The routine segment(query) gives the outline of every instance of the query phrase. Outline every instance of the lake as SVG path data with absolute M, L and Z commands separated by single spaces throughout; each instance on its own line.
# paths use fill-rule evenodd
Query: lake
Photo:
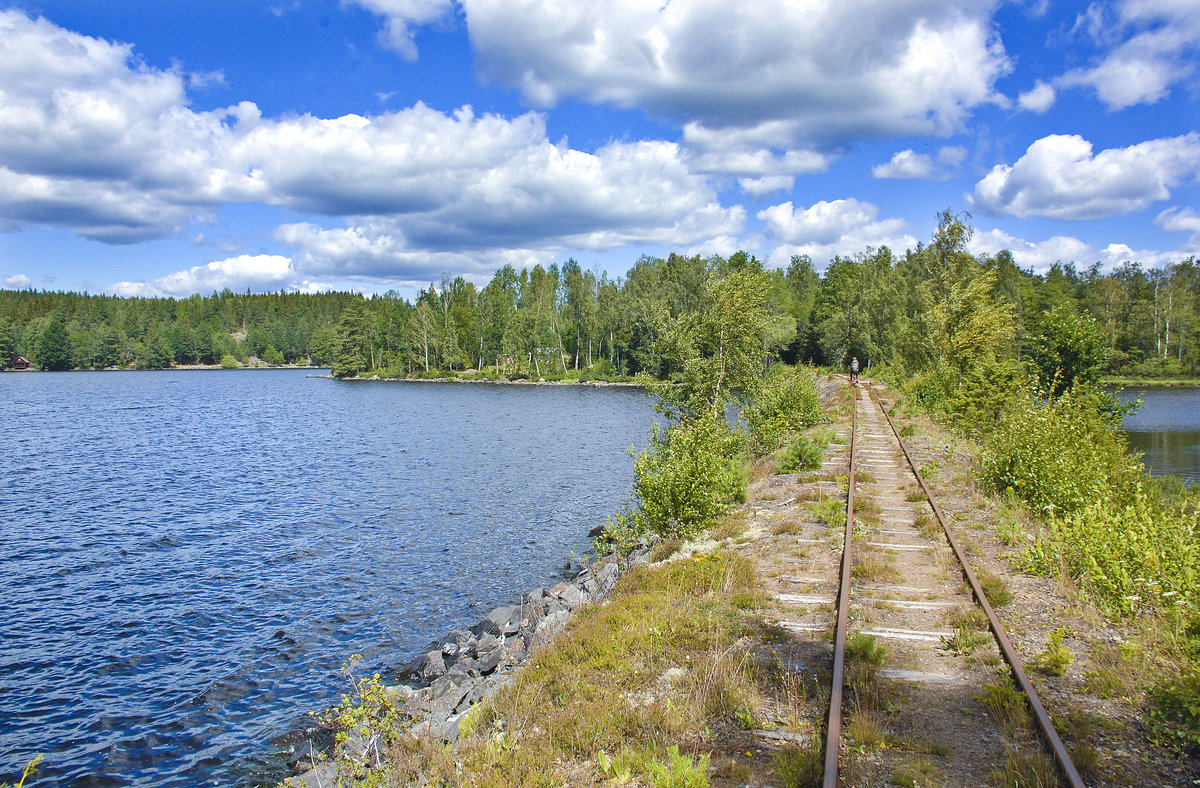
M 1121 398 L 1132 401 L 1141 395 L 1144 406 L 1137 412 L 1125 418 L 1123 426 L 1128 436 L 1131 449 L 1143 453 L 1146 466 L 1154 475 L 1165 474 L 1178 476 L 1190 483 L 1200 481 L 1200 390 L 1194 387 L 1164 388 L 1141 388 L 1131 386 L 1118 393 Z
M 33 785 L 140 786 L 250 785 L 279 778 L 280 759 L 267 743 L 350 690 L 338 668 L 352 653 L 363 653 L 368 671 L 400 667 L 437 635 L 476 622 L 492 608 L 561 578 L 566 563 L 591 547 L 586 534 L 631 495 L 632 467 L 626 448 L 646 443 L 652 404 L 639 389 L 335 381 L 292 370 L 14 373 L 0 375 L 3 515 L 0 522 L 5 577 L 0 620 L 0 782 L 13 779 L 36 753 L 45 755 Z

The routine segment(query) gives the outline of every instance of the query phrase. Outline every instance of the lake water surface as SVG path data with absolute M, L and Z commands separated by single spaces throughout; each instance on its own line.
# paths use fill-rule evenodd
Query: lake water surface
M 1131 449 L 1144 454 L 1143 460 L 1153 474 L 1168 474 L 1181 477 L 1190 483 L 1200 481 L 1200 389 L 1193 387 L 1165 388 L 1139 388 L 1131 385 L 1117 394 L 1125 400 L 1135 400 L 1140 394 L 1143 402 L 1142 409 L 1125 418 L 1123 426 L 1128 436 Z
M 588 548 L 587 531 L 626 499 L 633 474 L 626 447 L 645 442 L 652 404 L 639 389 L 339 382 L 290 371 L 164 371 L 0 374 L 0 482 L 6 498 L 0 529 L 4 579 L 0 603 L 0 782 L 12 779 L 35 753 L 46 755 L 34 784 L 75 786 L 179 786 L 252 784 L 279 776 L 266 743 L 348 690 L 337 668 L 351 653 L 363 653 L 369 670 L 398 665 L 444 631 L 474 623 L 493 607 L 556 580 L 566 560 Z

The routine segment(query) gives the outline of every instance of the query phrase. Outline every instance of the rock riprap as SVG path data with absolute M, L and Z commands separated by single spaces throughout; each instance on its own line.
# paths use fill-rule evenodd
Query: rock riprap
M 460 722 L 470 709 L 513 680 L 513 671 L 536 649 L 552 640 L 567 624 L 573 612 L 590 603 L 598 603 L 611 593 L 623 571 L 648 560 L 648 545 L 642 545 L 627 559 L 606 558 L 580 571 L 572 580 L 561 582 L 549 588 L 539 588 L 523 597 L 519 604 L 497 607 L 470 630 L 455 630 L 434 642 L 410 665 L 400 683 L 387 689 L 403 701 L 405 712 L 413 721 L 409 734 L 450 742 L 458 738 Z M 288 762 L 300 776 L 300 784 L 310 786 L 329 785 L 337 774 L 337 762 L 319 762 L 310 744 Z M 352 736 L 338 746 L 335 760 L 347 760 L 368 768 L 379 766 L 380 742 L 378 735 L 366 741 Z

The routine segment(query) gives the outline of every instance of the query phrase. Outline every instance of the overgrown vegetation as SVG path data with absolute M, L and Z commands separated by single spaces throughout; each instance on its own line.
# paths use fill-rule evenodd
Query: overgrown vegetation
M 1176 369 L 1194 338 L 1175 328 L 1168 338 L 1169 309 L 1162 303 L 1149 324 L 1157 333 L 1153 349 L 1128 344 L 1134 328 L 1120 323 L 1135 316 L 1134 301 L 1097 300 L 1092 285 L 1102 284 L 1108 295 L 1146 293 L 1151 279 L 1172 299 L 1187 293 L 1188 304 L 1195 304 L 1195 261 L 1148 274 L 1130 265 L 1106 279 L 1094 269 L 1081 278 L 1071 269 L 1055 267 L 1040 284 L 1013 274 L 1002 259 L 973 259 L 964 247 L 971 230 L 944 213 L 926 278 L 916 286 L 917 298 L 928 304 L 930 342 L 924 355 L 899 353 L 879 374 L 901 387 L 908 401 L 972 437 L 980 447 L 979 481 L 1026 514 L 1004 520 L 1001 535 L 1008 544 L 1024 544 L 1016 558 L 1025 571 L 1071 579 L 1105 615 L 1153 624 L 1160 634 L 1150 669 L 1130 680 L 1149 691 L 1148 706 L 1157 740 L 1191 745 L 1200 740 L 1200 715 L 1188 713 L 1189 688 L 1197 670 L 1196 613 L 1200 600 L 1200 493 L 1149 477 L 1118 429 L 1128 407 L 1096 386 L 1103 373 L 1134 364 L 1142 371 Z M 1041 672 L 1059 676 L 1075 657 L 1063 644 L 1064 630 L 1056 630 L 1034 664 Z M 979 575 L 991 604 L 1005 605 L 1012 596 L 1000 579 Z M 997 685 L 983 693 L 999 714 L 1008 716 L 1006 690 Z M 970 633 L 957 629 L 945 646 L 961 650 Z M 1036 764 L 1023 764 L 1015 772 L 1036 771 Z M 1099 675 L 1087 679 L 1099 687 Z
M 626 286 L 686 273 L 685 298 L 641 304 L 636 351 L 609 332 L 607 362 L 620 371 L 649 371 L 664 421 L 635 460 L 634 500 L 614 516 L 598 548 L 626 552 L 651 533 L 664 540 L 656 558 L 715 522 L 746 492 L 746 451 L 773 454 L 778 470 L 816 465 L 821 441 L 803 432 L 821 421 L 812 372 L 770 363 L 778 358 L 840 364 L 851 355 L 872 361 L 870 373 L 899 387 L 909 408 L 920 407 L 974 438 L 981 448 L 980 480 L 1017 512 L 1003 527 L 1027 570 L 1071 578 L 1106 614 L 1162 622 L 1161 651 L 1137 657 L 1138 673 L 1112 692 L 1148 689 L 1149 728 L 1156 741 L 1191 748 L 1200 743 L 1196 646 L 1200 641 L 1195 494 L 1148 479 L 1118 433 L 1120 407 L 1094 386 L 1104 369 L 1144 362 L 1119 311 L 1090 297 L 1105 277 L 1056 267 L 1044 279 L 1019 271 L 1005 254 L 979 259 L 967 251 L 971 228 L 947 210 L 930 244 L 895 259 L 887 248 L 831 263 L 822 279 L 800 258 L 784 273 L 770 273 L 746 255 L 708 261 L 641 261 Z M 436 784 L 500 784 L 545 785 L 604 781 L 704 785 L 714 725 L 752 726 L 763 678 L 732 645 L 754 633 L 744 614 L 763 600 L 737 559 L 718 555 L 687 558 L 633 572 L 610 604 L 583 612 L 567 638 L 543 652 L 472 720 L 471 731 L 450 758 L 439 745 L 404 740 L 390 748 L 388 779 Z M 579 359 L 588 329 L 578 322 L 572 355 L 551 294 L 520 309 L 538 324 L 526 374 L 562 374 Z M 870 737 L 884 690 L 877 678 L 883 648 L 864 635 L 848 643 L 849 680 L 864 741 Z M 977 698 L 1012 731 L 1023 731 L 1029 720 L 1023 698 L 1006 676 L 984 687 Z M 804 784 L 817 759 L 809 748 L 786 748 L 775 757 L 776 775 L 786 784 Z M 1014 756 L 997 782 L 1022 785 L 1054 772 L 1041 761 Z M 1037 667 L 1053 676 L 1073 664 L 1061 629 L 1050 637 Z M 1161 348 L 1200 361 L 1189 336 L 1161 333 L 1155 341 L 1156 364 L 1170 361 Z M 896 568 L 864 549 L 850 571 L 856 578 L 893 578 Z M 944 647 L 967 654 L 983 642 L 975 621 L 961 620 Z M 978 576 L 992 605 L 1005 606 L 1013 595 L 1000 576 L 980 571 Z M 841 503 L 814 501 L 813 516 L 840 527 Z M 929 769 L 917 763 L 895 775 L 902 785 L 928 776 Z M 1149 275 L 1127 266 L 1121 285 L 1135 287 Z M 1193 260 L 1169 270 L 1169 277 L 1191 275 Z M 921 471 L 933 479 L 944 461 L 932 458 Z M 1087 686 L 1101 687 L 1103 675 L 1084 675 Z
M 735 599 L 758 588 L 751 564 L 739 557 L 714 554 L 638 568 L 627 575 L 606 605 L 586 608 L 576 616 L 569 633 L 535 655 L 510 686 L 500 691 L 473 716 L 469 731 L 452 750 L 426 741 L 398 738 L 390 742 L 381 768 L 372 777 L 380 784 L 555 786 L 565 784 L 597 784 L 609 779 L 655 786 L 708 786 L 710 736 L 717 725 L 736 724 L 737 714 L 760 705 L 765 679 L 733 644 L 756 632 L 756 626 L 735 603 Z

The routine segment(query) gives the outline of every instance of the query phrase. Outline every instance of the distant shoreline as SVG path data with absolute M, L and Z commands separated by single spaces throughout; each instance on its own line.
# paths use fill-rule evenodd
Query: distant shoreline
M 1145 378 L 1110 377 L 1101 379 L 1100 384 L 1104 386 L 1138 388 L 1136 387 L 1155 388 L 1200 387 L 1200 379 L 1194 378 Z
M 332 374 L 316 376 L 318 377 L 349 382 L 440 383 L 515 385 L 540 386 L 577 386 L 642 388 L 643 384 L 630 381 L 577 380 L 566 379 L 562 380 L 493 378 L 471 378 L 449 377 L 430 378 L 384 377 L 379 376 L 335 378 Z

